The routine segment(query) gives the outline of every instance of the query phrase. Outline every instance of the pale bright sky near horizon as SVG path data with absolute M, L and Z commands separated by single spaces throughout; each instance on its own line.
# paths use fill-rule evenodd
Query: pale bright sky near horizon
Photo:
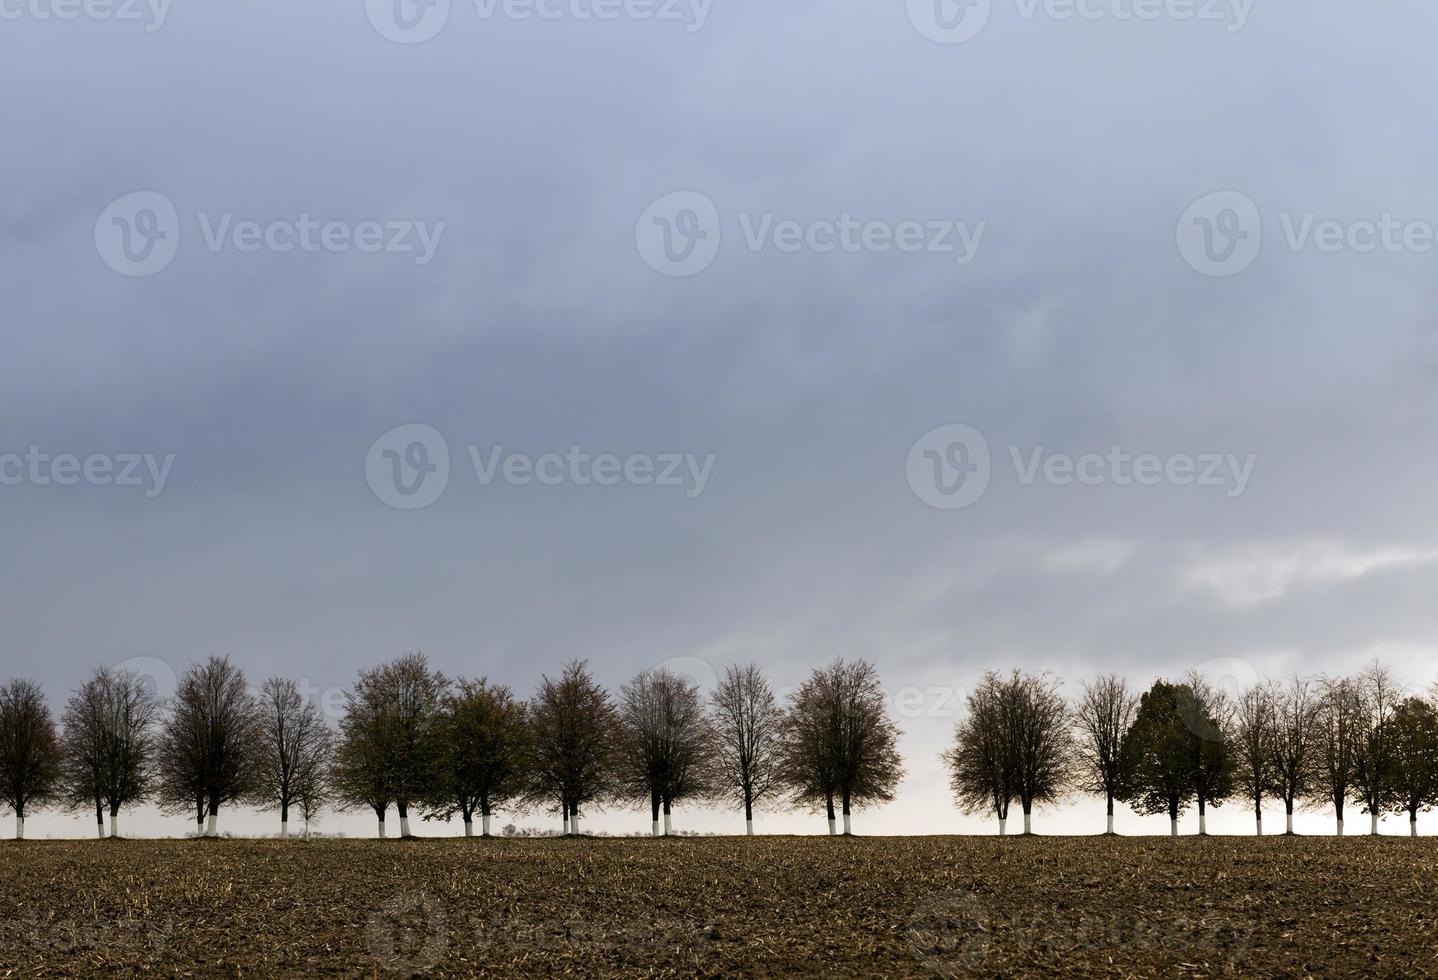
M 488 676 L 527 695 L 565 660 L 585 657 L 611 691 L 642 668 L 670 662 L 703 682 L 730 662 L 758 661 L 781 689 L 836 656 L 870 658 L 894 698 L 908 772 L 896 803 L 859 814 L 858 833 L 988 832 L 993 821 L 957 813 L 940 760 L 969 688 L 985 669 L 1051 670 L 1069 684 L 1114 671 L 1141 685 L 1197 667 L 1220 679 L 1351 672 L 1378 656 L 1417 691 L 1438 680 L 1437 161 L 1430 51 L 1438 16 L 1428 5 L 1162 1 L 1136 19 L 1132 0 L 1088 0 L 1069 18 L 1062 3 L 713 0 L 594 20 L 591 0 L 545 0 L 546 19 L 500 3 L 142 3 L 125 15 L 53 18 L 55 0 L 0 5 L 0 132 L 0 675 L 37 678 L 58 710 L 93 665 L 138 665 L 164 684 L 191 661 L 225 652 L 257 683 L 280 673 L 333 693 L 365 667 L 420 649 L 447 675 Z M 1085 799 L 1041 814 L 1040 832 L 1102 831 L 1103 803 Z M 28 820 L 29 837 L 91 835 L 93 818 L 44 812 Z M 696 831 L 741 832 L 738 812 L 681 809 L 675 824 Z M 141 811 L 121 817 L 127 834 L 184 834 L 190 822 Z M 760 831 L 824 832 L 821 814 L 761 813 Z M 646 832 L 648 813 L 616 810 L 587 817 L 586 829 Z M 1211 830 L 1251 833 L 1249 809 L 1235 801 L 1214 815 Z M 318 830 L 369 835 L 370 815 L 326 816 Z M 273 832 L 277 817 L 234 812 L 223 831 Z M 1167 818 L 1122 814 L 1120 831 L 1165 834 Z M 554 826 L 558 817 L 500 815 L 495 825 Z M 1300 818 L 1301 831 L 1332 831 L 1323 811 Z

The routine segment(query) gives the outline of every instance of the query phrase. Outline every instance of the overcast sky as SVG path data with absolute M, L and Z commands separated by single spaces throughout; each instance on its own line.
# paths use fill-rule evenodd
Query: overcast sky
M 939 761 L 966 691 L 986 668 L 1052 670 L 1071 684 L 1113 670 L 1141 685 L 1197 667 L 1234 685 L 1261 675 L 1354 671 L 1377 655 L 1419 690 L 1438 678 L 1437 288 L 1438 157 L 1429 62 L 1438 15 L 1425 5 L 1156 0 L 1087 0 L 1076 7 L 1025 0 L 631 2 L 541 0 L 544 19 L 511 2 L 142 3 L 69 13 L 63 0 L 0 0 L 0 344 L 0 674 L 42 681 L 56 709 L 95 664 L 141 665 L 161 682 L 208 654 L 230 654 L 255 682 L 278 672 L 331 692 L 394 654 L 421 649 L 448 675 L 487 676 L 526 694 L 569 658 L 586 658 L 608 686 L 669 660 L 702 682 L 731 662 L 758 661 L 782 689 L 837 655 L 876 662 L 898 712 L 908 772 L 897 803 L 859 815 L 857 832 L 934 833 L 990 827 L 955 811 Z M 1102 805 L 1091 800 L 1039 818 L 1052 833 L 1101 830 Z M 823 831 L 820 815 L 762 813 L 760 830 Z M 33 817 L 30 836 L 89 833 L 88 817 Z M 738 813 L 680 812 L 680 828 L 737 831 Z M 589 829 L 646 830 L 648 816 L 617 811 L 591 817 Z M 127 831 L 179 834 L 186 820 L 144 815 Z M 268 832 L 274 817 L 228 815 L 222 830 Z M 370 833 L 371 817 L 326 817 L 322 830 Z M 1248 817 L 1234 805 L 1212 827 L 1247 831 Z M 1163 816 L 1120 829 L 1165 832 Z

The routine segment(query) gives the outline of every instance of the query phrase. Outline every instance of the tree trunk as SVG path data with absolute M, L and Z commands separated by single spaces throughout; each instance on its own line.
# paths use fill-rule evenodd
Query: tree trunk
M 1179 836 L 1179 824 L 1178 819 L 1175 817 L 1171 819 L 1171 837 L 1176 838 Z
M 1375 811 L 1371 813 L 1371 829 L 1370 834 L 1374 836 L 1379 835 L 1379 815 L 1375 808 Z
M 1006 827 L 1007 819 L 1001 816 L 999 819 L 999 837 L 1007 837 Z
M 1199 836 L 1207 836 L 1206 821 L 1206 808 L 1204 799 L 1201 796 L 1198 801 L 1199 829 Z
M 837 834 L 836 823 L 836 818 L 833 798 L 831 794 L 827 799 L 826 804 L 829 835 L 833 836 Z
M 400 824 L 400 839 L 409 839 L 411 835 L 408 818 L 408 805 L 406 801 L 397 801 L 397 808 Z
M 280 833 L 281 839 L 289 839 L 288 824 L 288 803 L 281 803 L 281 831 Z
M 1032 816 L 1031 807 L 1024 810 L 1024 836 L 1032 835 Z
M 473 835 L 473 822 L 471 813 L 464 813 L 463 816 L 464 836 L 470 839 Z
M 570 834 L 570 817 L 567 802 L 562 802 L 562 809 L 563 834 L 567 836 Z
M 1286 808 L 1286 835 L 1294 835 L 1294 807 L 1292 801 L 1288 801 Z
M 218 831 L 217 826 L 219 807 L 218 802 L 212 800 L 209 807 L 209 811 L 205 834 L 210 837 L 214 837 L 218 836 Z
M 752 799 L 746 791 L 745 802 L 746 836 L 753 836 L 754 832 L 752 810 Z
M 16 840 L 24 840 L 24 817 L 22 811 L 17 811 L 16 818 Z
M 378 839 L 386 839 L 385 815 L 382 813 L 378 815 Z
M 576 808 L 572 811 L 570 819 L 571 825 L 571 833 L 577 836 L 580 834 L 580 816 Z
M 1114 835 L 1115 831 L 1115 809 L 1113 796 L 1110 793 L 1107 797 L 1107 835 Z
M 481 815 L 481 828 L 482 836 L 486 838 L 490 836 L 490 819 L 491 815 L 487 809 Z
M 1344 829 L 1344 821 L 1341 815 L 1337 820 L 1337 836 L 1341 838 L 1345 836 Z
M 660 821 L 660 813 L 661 803 L 658 794 L 651 794 L 652 837 L 657 837 L 661 836 Z
M 110 822 L 110 837 L 118 839 L 118 810 L 112 812 Z M 103 826 L 101 829 L 103 834 Z
M 1255 812 L 1257 832 L 1256 835 L 1263 838 L 1263 814 L 1260 800 L 1255 797 Z
M 1410 836 L 1416 838 L 1418 835 L 1418 812 L 1416 807 L 1410 807 L 1409 813 L 1410 815 Z
M 842 800 L 843 833 L 846 837 L 851 835 L 851 799 L 847 790 L 843 795 Z
M 671 811 L 671 802 L 667 800 L 663 803 L 664 825 L 664 834 L 668 836 L 673 834 Z
M 98 836 L 101 839 L 105 838 L 104 812 L 102 803 L 98 798 L 96 801 L 96 809 Z

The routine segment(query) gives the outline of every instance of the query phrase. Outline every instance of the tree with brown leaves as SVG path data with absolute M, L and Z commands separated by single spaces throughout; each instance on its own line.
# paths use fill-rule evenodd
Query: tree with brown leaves
M 35 681 L 16 678 L 0 688 L 0 799 L 16 816 L 16 840 L 23 840 L 26 815 L 33 809 L 49 804 L 61 790 L 64 758 L 61 741 L 42 690 Z
M 830 666 L 816 670 L 791 696 L 781 739 L 781 771 L 793 802 L 798 805 L 824 805 L 831 835 L 837 833 L 834 801 L 841 804 L 845 835 L 852 833 L 851 816 L 853 808 L 891 800 L 904 771 L 897 750 L 898 729 L 889 716 L 887 700 L 875 668 L 864 660 L 849 662 L 837 658 Z
M 608 693 L 596 682 L 583 661 L 567 663 L 558 679 L 544 675 L 530 707 L 533 740 L 531 800 L 540 805 L 559 805 L 565 833 L 580 834 L 579 819 L 585 805 L 600 804 L 614 795 L 616 788 L 618 717 Z

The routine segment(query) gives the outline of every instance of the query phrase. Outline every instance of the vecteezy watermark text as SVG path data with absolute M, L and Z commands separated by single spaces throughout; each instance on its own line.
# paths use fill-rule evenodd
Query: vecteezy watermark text
M 88 20 L 144 23 L 146 33 L 153 33 L 162 29 L 173 0 L 0 0 L 0 21 L 32 20 L 37 22 L 56 21 Z
M 537 21 L 613 22 L 620 21 L 679 23 L 689 33 L 701 30 L 706 24 L 714 0 L 472 0 L 480 21 L 487 22 L 502 19 L 520 22 Z M 370 24 L 381 37 L 398 44 L 418 44 L 432 39 L 444 29 L 450 18 L 452 0 L 364 0 Z
M 688 499 L 698 498 L 707 487 L 716 458 L 713 454 L 701 456 L 691 453 L 593 453 L 573 444 L 566 451 L 534 455 L 512 451 L 500 444 L 484 446 L 473 444 L 466 447 L 466 454 L 479 485 L 486 488 L 498 482 L 521 488 L 535 484 L 549 488 L 562 485 L 612 487 L 621 485 L 682 489 Z M 375 441 L 365 459 L 365 474 L 370 488 L 381 501 L 397 509 L 414 510 L 430 506 L 442 496 L 450 482 L 451 458 L 448 443 L 438 431 L 428 425 L 410 424 L 394 428 Z
M 965 266 L 974 261 L 988 227 L 985 221 L 971 223 L 953 218 L 889 220 L 861 219 L 846 210 L 833 217 L 798 220 L 769 211 L 760 213 L 738 212 L 737 221 L 744 246 L 752 253 L 877 254 L 894 253 L 950 256 L 957 265 Z M 635 240 L 641 257 L 654 270 L 672 278 L 694 276 L 708 268 L 718 256 L 724 236 L 724 220 L 712 199 L 698 191 L 678 191 L 661 196 L 643 211 L 635 226 Z
M 241 217 L 231 210 L 215 213 L 200 211 L 194 216 L 202 243 L 212 255 L 227 251 L 245 254 L 268 252 L 279 254 L 299 252 L 340 254 L 351 252 L 412 256 L 416 266 L 428 265 L 439 248 L 447 222 L 391 218 L 354 221 L 320 220 L 303 210 L 298 215 L 260 218 Z M 119 197 L 102 211 L 94 227 L 94 242 L 101 259 L 116 272 L 133 277 L 152 276 L 168 268 L 178 252 L 182 235 L 180 214 L 170 198 L 155 191 L 138 191 Z
M 1116 22 L 1151 21 L 1201 22 L 1221 24 L 1230 33 L 1242 30 L 1248 22 L 1255 0 L 1013 0 L 1016 16 L 1025 22 L 1042 18 L 1057 21 L 1105 21 Z M 995 0 L 905 0 L 910 23 L 920 34 L 932 41 L 944 44 L 958 44 L 973 40 L 983 32 L 993 16 Z
M 129 453 L 77 455 L 66 453 L 51 454 L 40 450 L 39 446 L 30 446 L 25 453 L 0 453 L 0 486 L 10 487 L 28 484 L 35 486 L 73 486 L 83 484 L 93 486 L 143 487 L 144 497 L 153 499 L 163 492 L 176 457 L 173 453 L 164 455 Z
M 1008 446 L 1008 454 L 1018 485 L 1028 487 L 1040 482 L 1052 486 L 1188 487 L 1221 489 L 1230 500 L 1244 494 L 1253 474 L 1257 456 L 1228 453 L 1178 453 L 1162 454 L 1132 451 L 1113 445 L 1104 451 L 1073 454 L 1052 451 L 1042 445 L 1024 447 Z M 915 441 L 906 460 L 907 481 L 917 497 L 931 507 L 948 510 L 959 509 L 975 504 L 988 489 L 992 476 L 993 462 L 988 441 L 980 431 L 969 425 L 954 424 L 937 427 Z

